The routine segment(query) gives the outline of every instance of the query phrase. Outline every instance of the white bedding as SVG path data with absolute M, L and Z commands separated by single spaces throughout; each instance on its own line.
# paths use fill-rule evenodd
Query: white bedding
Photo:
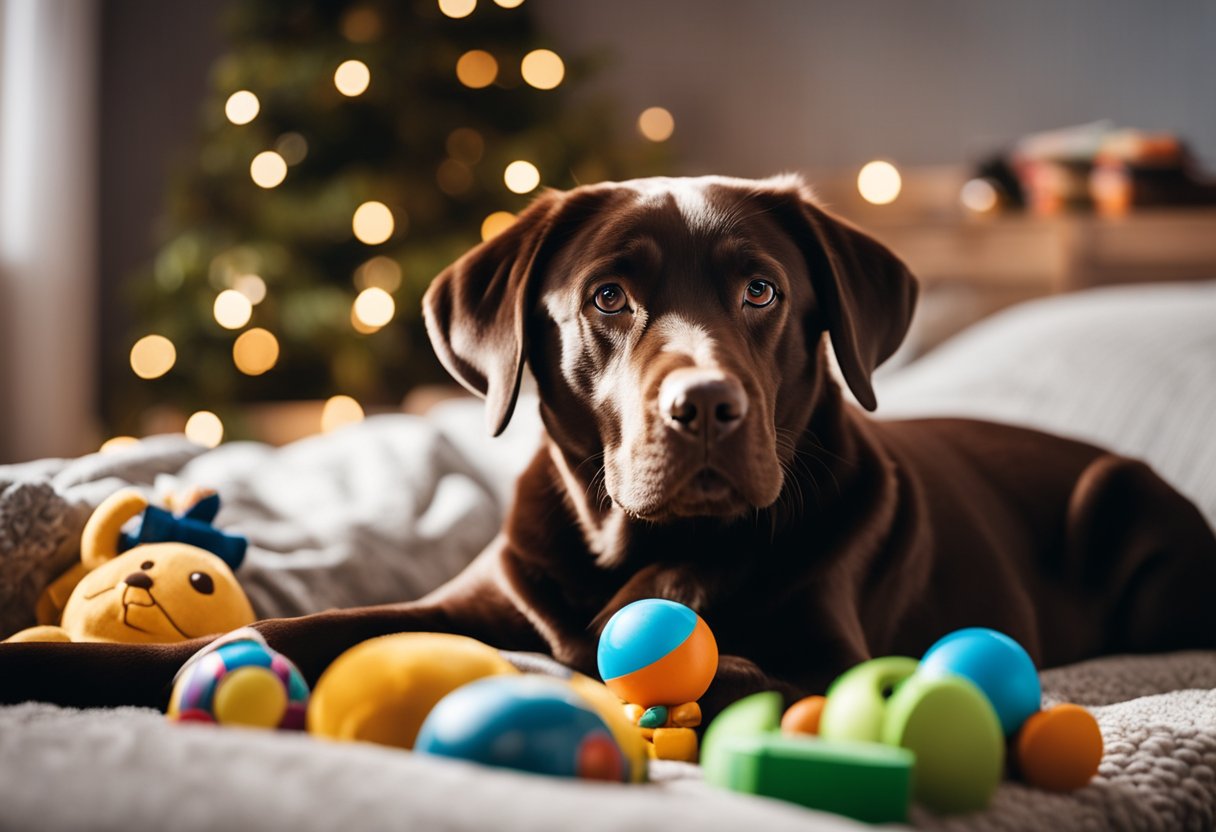
M 0 632 L 28 623 L 38 588 L 75 556 L 74 542 L 91 506 L 127 482 L 157 490 L 193 483 L 218 485 L 226 502 L 219 524 L 250 537 L 250 555 L 241 575 L 260 615 L 276 615 L 418 596 L 459 569 L 497 531 L 513 475 L 525 463 L 539 430 L 534 401 L 523 403 L 504 444 L 486 440 L 479 404 L 466 401 L 444 405 L 429 418 L 387 416 L 281 449 L 238 443 L 207 452 L 167 436 L 112 455 L 0 468 Z M 495 829 L 853 828 L 843 820 L 779 804 L 712 792 L 695 778 L 696 768 L 670 766 L 656 772 L 664 782 L 643 788 L 566 783 L 454 765 L 389 750 L 315 742 L 304 737 L 168 726 L 149 711 L 77 712 L 27 704 L 0 710 L 0 829 L 264 829 L 404 828 Z M 877 384 L 881 416 L 970 414 L 1045 427 L 1143 457 L 1216 519 L 1216 283 L 1107 290 L 1031 304 L 1002 314 Z M 965 820 L 971 828 L 1213 828 L 1216 820 L 1216 653 L 1113 659 L 1046 672 L 1048 693 L 1095 707 L 1110 749 L 1098 782 L 1074 796 L 1049 795 L 1012 784 L 1003 787 L 989 812 Z M 938 825 L 932 817 L 916 814 L 917 825 Z
M 420 596 L 460 570 L 499 530 L 511 483 L 537 441 L 539 425 L 523 417 L 513 427 L 500 456 L 473 455 L 460 450 L 448 436 L 464 432 L 462 420 L 481 422 L 480 407 L 471 400 L 446 406 L 429 420 L 405 415 L 376 417 L 331 434 L 307 439 L 279 449 L 247 442 L 230 443 L 208 452 L 179 436 L 157 437 L 113 453 L 0 468 L 0 548 L 6 569 L 0 570 L 0 634 L 32 623 L 33 602 L 42 587 L 78 557 L 77 539 L 92 507 L 121 486 L 138 485 L 154 495 L 201 484 L 219 489 L 223 502 L 217 525 L 250 538 L 250 549 L 238 575 L 260 617 L 295 615 L 332 607 L 381 603 Z

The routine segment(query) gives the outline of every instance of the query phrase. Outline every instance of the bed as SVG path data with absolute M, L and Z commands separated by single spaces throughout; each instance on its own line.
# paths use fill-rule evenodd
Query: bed
M 218 522 L 252 541 L 241 579 L 260 616 L 276 616 L 419 596 L 459 570 L 497 532 L 514 478 L 535 447 L 540 430 L 534 400 L 521 407 L 504 437 L 487 439 L 478 402 L 454 399 L 423 416 L 387 415 L 281 448 L 235 442 L 207 452 L 179 437 L 157 437 L 112 453 L 0 467 L 0 634 L 29 624 L 39 589 L 77 558 L 76 539 L 92 507 L 123 485 L 136 484 L 154 494 L 194 484 L 217 486 L 226 502 Z M 701 781 L 696 765 L 657 763 L 647 786 L 623 786 L 561 781 L 466 765 L 369 745 L 335 744 L 297 735 L 170 725 L 150 709 L 74 711 L 35 702 L 0 709 L 0 829 L 210 830 L 215 829 L 699 829 L 833 830 L 859 828 L 845 819 L 773 801 L 715 791 Z M 916 361 L 878 374 L 879 418 L 953 414 L 1025 424 L 1092 441 L 1147 460 L 1216 523 L 1216 282 L 1103 289 L 1031 302 L 984 321 Z M 1023 828 L 1209 829 L 1216 827 L 1216 653 L 1110 657 L 1043 672 L 1044 698 L 1092 707 L 1108 747 L 1098 779 L 1077 794 L 1054 795 L 1006 782 L 986 812 L 946 819 L 915 809 L 910 822 L 920 828 L 1014 829 Z

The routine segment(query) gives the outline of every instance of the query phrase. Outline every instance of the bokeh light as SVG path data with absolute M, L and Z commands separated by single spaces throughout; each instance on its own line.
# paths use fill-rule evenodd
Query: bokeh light
M 369 335 L 378 332 L 380 327 L 367 325 L 358 317 L 355 305 L 351 304 L 350 322 L 353 329 L 358 333 L 364 335 Z
M 504 182 L 511 191 L 518 194 L 525 194 L 534 190 L 540 184 L 540 175 L 537 167 L 528 161 L 518 160 L 509 164 L 504 171 Z
M 214 301 L 213 310 L 214 317 L 218 324 L 227 329 L 239 329 L 249 322 L 252 315 L 252 301 L 238 290 L 228 289 L 219 293 Z
M 187 421 L 184 430 L 186 437 L 196 444 L 209 448 L 213 448 L 219 445 L 223 438 L 224 430 L 223 424 L 217 415 L 210 411 L 198 411 L 191 415 Z
M 370 287 L 360 292 L 353 304 L 354 317 L 366 327 L 376 329 L 383 327 L 391 321 L 395 313 L 395 303 L 391 295 L 383 289 L 376 287 Z
M 512 213 L 504 211 L 497 211 L 487 216 L 481 226 L 481 239 L 484 241 L 491 239 L 501 233 L 515 223 L 515 217 Z
M 262 328 L 253 328 L 241 334 L 233 344 L 233 361 L 239 371 L 247 375 L 255 376 L 263 374 L 275 366 L 279 356 L 279 343 L 273 334 Z
M 647 109 L 640 114 L 638 121 L 638 128 L 641 134 L 650 141 L 659 142 L 665 141 L 670 138 L 674 131 L 675 125 L 673 115 L 664 108 L 655 106 Z
M 436 176 L 437 183 L 443 192 L 451 196 L 458 196 L 469 192 L 475 182 L 472 169 L 462 162 L 449 158 L 440 164 Z
M 340 93 L 349 97 L 356 97 L 366 91 L 370 83 L 370 71 L 366 64 L 357 60 L 347 60 L 340 64 L 334 72 L 334 84 Z
M 400 287 L 402 280 L 402 269 L 398 262 L 388 257 L 382 255 L 371 258 L 355 270 L 354 279 L 355 286 L 360 290 L 371 288 L 379 288 L 390 293 L 394 292 Z
M 456 66 L 456 74 L 461 83 L 470 88 L 479 89 L 489 86 L 495 81 L 498 73 L 498 62 L 490 53 L 483 50 L 472 50 L 463 54 L 458 60 Z
M 519 7 L 525 0 L 494 0 L 495 3 L 502 8 L 511 9 Z
M 306 140 L 299 132 L 289 132 L 280 136 L 276 142 L 275 149 L 283 158 L 287 165 L 294 166 L 304 160 L 308 151 L 308 145 Z
M 369 201 L 360 205 L 353 214 L 352 227 L 354 234 L 358 240 L 368 245 L 376 245 L 384 243 L 392 236 L 395 226 L 393 214 L 385 204 L 377 201 Z
M 362 421 L 365 415 L 362 407 L 356 400 L 349 396 L 343 395 L 336 395 L 327 400 L 323 408 L 321 418 L 321 428 L 323 432 L 330 432 L 345 425 L 356 423 Z
M 247 298 L 251 304 L 255 306 L 259 304 L 266 298 L 267 288 L 263 279 L 255 274 L 242 274 L 236 276 L 233 281 L 233 288 Z
M 350 9 L 343 15 L 340 25 L 343 36 L 349 41 L 356 43 L 368 43 L 378 39 L 382 32 L 382 22 L 376 9 L 366 6 L 357 6 Z
M 476 0 L 438 0 L 439 9 L 446 16 L 457 19 L 466 17 L 473 12 L 476 6 Z
M 445 144 L 447 152 L 451 157 L 468 165 L 473 165 L 480 161 L 484 153 L 485 144 L 482 135 L 477 131 L 471 128 L 457 128 L 448 135 Z
M 255 94 L 247 90 L 240 90 L 230 95 L 225 104 L 225 114 L 229 121 L 236 125 L 243 125 L 252 121 L 258 114 L 260 110 L 260 102 Z
M 176 359 L 176 351 L 172 342 L 166 337 L 156 334 L 141 337 L 133 346 L 130 352 L 130 364 L 135 374 L 144 379 L 154 379 L 163 376 L 174 366 Z
M 858 175 L 857 184 L 859 192 L 864 199 L 872 204 L 883 205 L 891 203 L 899 196 L 902 186 L 901 176 L 895 166 L 886 161 L 876 160 L 864 165 Z
M 993 210 L 997 205 L 999 198 L 997 190 L 989 180 L 982 178 L 974 178 L 967 181 L 960 190 L 960 202 L 968 209 L 976 213 L 986 213 Z
M 138 445 L 140 440 L 135 437 L 123 435 L 124 436 L 116 436 L 105 441 L 99 448 L 99 453 L 112 453 L 128 447 Z
M 284 180 L 287 172 L 287 164 L 281 155 L 273 151 L 264 151 L 256 155 L 250 164 L 250 176 L 258 186 L 268 189 L 276 187 Z
M 562 59 L 554 52 L 544 49 L 539 49 L 528 53 L 521 61 L 521 73 L 526 83 L 536 88 L 545 90 L 552 89 L 558 86 L 564 78 L 565 68 Z

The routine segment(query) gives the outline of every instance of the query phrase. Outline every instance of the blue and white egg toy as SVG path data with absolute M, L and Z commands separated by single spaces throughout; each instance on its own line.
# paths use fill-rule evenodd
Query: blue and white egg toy
M 414 751 L 546 775 L 624 782 L 629 779 L 629 767 L 607 724 L 571 686 L 561 680 L 534 675 L 488 677 L 462 686 L 438 702 L 431 710 L 418 733 Z

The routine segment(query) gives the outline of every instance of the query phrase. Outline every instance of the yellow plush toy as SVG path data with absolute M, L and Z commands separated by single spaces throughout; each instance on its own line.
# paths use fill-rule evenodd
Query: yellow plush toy
M 202 636 L 226 632 L 252 623 L 255 619 L 252 607 L 228 565 L 221 558 L 202 548 L 175 542 L 143 544 L 118 555 L 118 544 L 122 525 L 147 508 L 147 501 L 135 490 L 123 490 L 111 496 L 94 511 L 82 532 L 81 563 L 55 581 L 39 601 L 38 618 L 44 624 L 18 632 L 5 641 L 51 641 L 161 643 L 183 641 Z M 58 625 L 46 624 L 59 609 L 62 613 Z

